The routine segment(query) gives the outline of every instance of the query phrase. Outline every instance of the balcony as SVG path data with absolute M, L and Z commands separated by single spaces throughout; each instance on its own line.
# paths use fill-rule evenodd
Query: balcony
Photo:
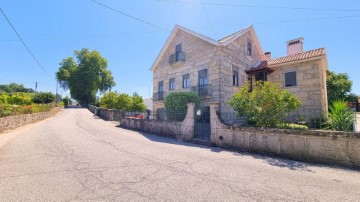
M 166 93 L 164 92 L 156 92 L 158 93 L 154 93 L 153 96 L 153 100 L 156 101 L 160 101 L 164 100 Z
M 205 85 L 201 85 L 193 86 L 191 87 L 191 91 L 194 92 L 198 94 L 200 98 L 209 97 L 211 96 L 211 85 L 209 84 Z
M 172 65 L 179 62 L 184 62 L 186 57 L 185 58 L 185 53 L 181 51 L 182 52 L 178 52 L 174 54 L 170 55 L 169 60 L 170 65 Z

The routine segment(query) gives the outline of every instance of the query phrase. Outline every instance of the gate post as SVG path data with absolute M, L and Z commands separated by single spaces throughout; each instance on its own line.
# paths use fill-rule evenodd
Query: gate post
M 194 122 L 195 104 L 193 103 L 188 103 L 187 106 L 187 113 L 185 118 L 181 123 L 181 134 L 183 138 L 185 141 L 189 141 L 193 138 L 194 134 Z
M 218 116 L 217 115 L 217 111 L 219 107 L 220 103 L 218 102 L 210 102 L 210 119 L 211 133 L 210 140 L 212 143 L 216 143 L 217 141 L 217 135 L 220 128 Z

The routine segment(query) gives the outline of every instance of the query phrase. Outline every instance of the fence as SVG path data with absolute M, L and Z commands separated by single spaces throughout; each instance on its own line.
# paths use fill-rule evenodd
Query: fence
M 155 119 L 165 121 L 175 121 L 180 122 L 184 120 L 186 116 L 187 112 L 187 109 L 171 110 L 166 110 L 162 108 L 154 112 L 155 111 L 151 111 L 150 114 L 150 119 Z
M 302 130 L 311 129 L 309 130 L 329 129 L 326 118 L 322 117 L 318 112 L 312 112 L 294 111 L 296 112 L 285 113 L 280 119 L 280 123 L 276 125 L 276 128 L 289 129 Z M 224 124 L 245 127 L 256 127 L 256 122 L 251 121 L 245 116 L 240 116 L 237 112 L 230 108 L 228 109 L 218 110 L 217 113 L 219 118 Z M 358 119 L 355 120 L 353 127 L 354 131 L 356 131 L 356 126 L 360 124 L 357 123 Z

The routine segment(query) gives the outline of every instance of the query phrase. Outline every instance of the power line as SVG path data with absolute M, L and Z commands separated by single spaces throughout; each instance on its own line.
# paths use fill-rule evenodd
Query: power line
M 16 30 L 15 28 L 10 21 L 2 9 L 0 7 L 0 10 L 7 21 L 12 28 L 13 30 L 16 34 L 24 46 L 38 65 L 49 77 L 53 79 L 50 75 L 40 63 L 29 48 L 19 34 Z
M 262 6 L 258 5 L 240 4 L 234 4 L 228 3 L 230 4 L 222 3 L 217 3 L 205 2 L 200 3 L 203 4 L 217 6 L 232 6 L 241 7 L 256 8 L 275 9 L 283 9 L 298 10 L 302 10 L 321 11 L 329 11 L 348 12 L 360 12 L 360 9 L 346 9 L 326 8 L 316 8 L 302 7 L 298 7 L 278 6 Z M 159 1 L 165 2 L 180 3 L 197 3 L 195 2 L 186 1 L 170 0 L 156 0 Z
M 169 30 L 164 28 L 160 26 L 146 21 L 136 17 L 130 15 L 121 11 L 104 4 L 103 4 L 99 2 L 94 0 L 89 0 L 91 1 L 106 8 L 116 12 L 133 19 L 141 22 L 151 26 L 162 30 L 169 31 Z
M 316 21 L 321 20 L 338 19 L 355 18 L 360 17 L 360 15 L 354 15 L 350 16 L 345 16 L 327 17 L 311 18 L 305 19 L 301 19 L 283 20 L 275 21 L 259 22 L 251 23 L 254 25 L 268 24 L 283 23 L 300 22 Z M 217 28 L 229 27 L 240 26 L 233 24 L 235 25 L 230 25 L 214 26 Z
M 212 32 L 213 32 L 214 36 L 216 35 L 211 22 L 206 10 L 205 5 L 204 5 L 202 0 L 200 0 L 202 6 L 206 17 Z
M 119 37 L 128 35 L 143 34 L 147 34 L 163 32 L 165 32 L 161 30 L 156 30 L 158 31 L 141 32 L 133 33 L 129 33 L 111 34 L 112 35 L 106 34 L 91 35 L 85 36 L 87 35 L 81 36 L 58 36 L 42 38 L 38 38 L 26 39 L 27 41 L 36 40 L 42 41 L 51 40 L 58 40 L 75 39 L 94 38 L 104 38 L 115 37 Z M 9 42 L 18 41 L 20 40 L 12 39 L 3 39 L 5 40 L 0 40 L 0 41 L 5 42 Z

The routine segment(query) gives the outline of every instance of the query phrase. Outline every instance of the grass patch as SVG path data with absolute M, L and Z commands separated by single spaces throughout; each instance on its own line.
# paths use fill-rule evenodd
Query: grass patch
M 277 126 L 275 127 L 282 129 L 288 129 L 303 130 L 308 130 L 308 126 L 299 124 L 289 123 L 280 123 L 282 124 L 277 124 Z

